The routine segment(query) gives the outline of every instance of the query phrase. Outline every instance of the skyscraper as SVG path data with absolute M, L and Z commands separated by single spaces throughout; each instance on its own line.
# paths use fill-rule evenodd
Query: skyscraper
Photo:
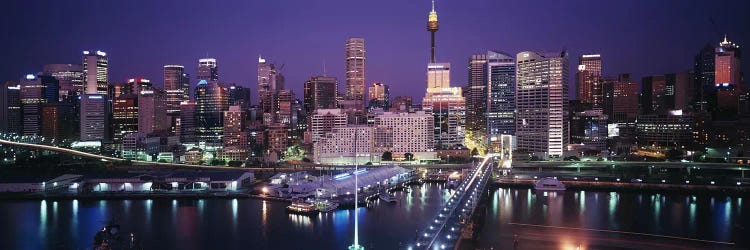
M 83 51 L 83 70 L 84 94 L 107 94 L 108 90 L 108 60 L 107 55 L 105 52 L 97 50 L 95 53 L 88 51 Z
M 68 103 L 46 103 L 42 105 L 42 120 L 41 135 L 47 139 L 52 139 L 58 142 L 68 139 L 73 139 L 73 127 L 78 125 L 74 123 L 74 119 L 72 105 Z
M 17 82 L 9 81 L 3 84 L 0 88 L 0 132 L 5 133 L 11 133 L 20 134 L 23 132 L 22 121 L 22 106 L 20 96 L 21 86 Z
M 516 126 L 517 146 L 518 150 L 525 150 L 542 158 L 559 158 L 563 156 L 563 149 L 568 143 L 568 61 L 567 52 L 542 54 L 537 52 L 525 51 L 517 54 L 516 77 Z
M 180 104 L 180 123 L 179 127 L 180 131 L 180 143 L 198 143 L 196 134 L 198 125 L 197 106 L 196 102 L 185 101 Z
M 184 73 L 184 66 L 180 65 L 164 65 L 164 87 L 167 97 L 167 113 L 170 115 L 178 115 L 180 110 L 180 104 L 184 101 L 189 101 L 190 97 L 189 90 L 190 87 L 188 75 Z
M 110 127 L 109 122 L 109 117 L 108 100 L 106 94 L 87 94 L 82 96 L 80 104 L 81 108 L 80 125 L 80 131 L 81 141 L 105 141 L 109 140 L 109 131 Z
M 170 121 L 167 117 L 167 99 L 165 91 L 158 89 L 153 89 L 151 90 L 143 90 L 139 92 L 138 101 L 138 132 L 143 133 L 147 135 L 151 133 L 169 131 L 170 127 Z
M 331 109 L 336 108 L 337 102 L 336 103 L 338 84 L 336 77 L 320 76 L 312 76 L 304 84 L 304 110 L 309 115 L 313 114 L 316 109 Z
M 666 95 L 667 93 L 667 86 L 666 77 L 663 75 L 657 75 L 653 76 L 642 77 L 641 112 L 643 114 L 658 114 L 666 112 L 669 108 Z
M 602 99 L 603 95 L 602 88 L 602 75 L 601 56 L 597 54 L 583 54 L 579 59 L 578 70 L 576 75 L 576 79 L 578 87 L 578 99 L 584 104 L 590 105 L 593 108 L 602 108 Z
M 205 142 L 220 143 L 223 132 L 223 120 L 222 118 L 223 112 L 227 110 L 229 106 L 229 96 L 228 89 L 216 81 L 211 81 L 201 80 L 195 90 L 195 96 L 197 108 L 196 114 L 198 123 L 196 129 L 196 135 L 199 142 Z
M 615 123 L 621 123 L 634 122 L 639 112 L 639 88 L 638 83 L 630 78 L 630 74 L 620 74 L 618 78 L 611 81 L 607 81 L 605 87 L 611 90 L 611 100 L 606 101 L 612 105 L 605 105 L 607 106 L 611 106 L 611 109 L 605 109 L 606 114 L 609 116 L 609 120 Z
M 199 64 L 196 76 L 197 81 L 203 80 L 210 81 L 217 81 L 219 77 L 218 73 L 217 62 L 216 58 L 204 58 L 199 60 Z
M 121 144 L 124 137 L 129 134 L 138 132 L 138 127 L 139 123 L 138 119 L 139 115 L 138 108 L 139 108 L 138 101 L 138 95 L 133 93 L 129 93 L 125 94 L 122 94 L 114 98 L 112 123 L 113 127 L 113 142 L 116 144 Z
M 487 52 L 487 69 L 488 79 L 486 113 L 488 138 L 497 137 L 494 139 L 499 140 L 499 135 L 515 135 L 515 87 L 516 83 L 515 58 L 508 54 L 491 51 Z
M 373 82 L 373 86 L 369 87 L 369 105 L 368 105 L 370 109 L 377 108 L 381 108 L 387 110 L 390 106 L 390 92 L 389 85 L 377 82 Z
M 724 39 L 715 50 L 715 77 L 714 82 L 717 89 L 717 109 L 725 115 L 732 113 L 737 114 L 739 105 L 739 96 L 744 93 L 744 87 L 741 83 L 741 70 L 740 66 L 741 52 L 739 46 L 727 40 L 726 35 Z
M 232 105 L 234 106 L 229 106 L 228 110 L 224 112 L 224 120 L 223 139 L 224 147 L 247 147 L 247 141 L 246 134 L 243 134 L 245 127 L 246 116 L 246 112 L 242 110 L 240 106 Z
M 365 41 L 363 38 L 348 38 L 346 41 L 346 48 L 345 52 L 346 58 L 346 90 L 345 99 L 347 100 L 354 101 L 354 106 L 360 110 L 364 108 L 365 100 L 365 62 L 366 58 Z
M 48 75 L 57 79 L 59 83 L 59 100 L 62 101 L 66 95 L 73 94 L 80 96 L 83 92 L 83 69 L 81 64 L 48 64 L 44 66 L 44 75 Z
M 263 114 L 263 123 L 267 125 L 275 122 L 276 120 L 275 100 L 278 91 L 284 89 L 284 79 L 282 74 L 278 72 L 274 64 L 267 62 L 265 58 L 259 57 L 258 62 L 258 85 L 257 89 L 258 93 L 258 99 L 259 105 Z
M 229 102 L 230 106 L 235 106 L 235 105 L 239 106 L 244 112 L 250 107 L 251 103 L 251 92 L 250 88 L 245 87 L 234 84 L 229 85 Z
M 698 102 L 696 104 L 696 110 L 705 111 L 713 111 L 715 107 L 716 103 L 715 72 L 715 48 L 710 44 L 706 44 L 695 57 L 694 69 L 694 73 L 696 88 L 699 92 Z
M 487 54 L 478 54 L 470 56 L 468 63 L 468 81 L 466 101 L 466 126 L 468 130 L 485 132 L 486 130 L 487 92 L 487 76 Z
M 22 107 L 22 115 L 23 135 L 41 135 L 42 119 L 42 105 L 48 102 L 48 98 L 45 97 L 45 93 L 47 89 L 47 84 L 56 84 L 57 80 L 50 76 L 37 76 L 33 74 L 29 74 L 20 80 L 20 99 Z M 54 93 L 53 99 L 56 103 L 57 100 L 57 93 Z M 54 83 L 50 83 L 50 80 L 55 82 Z

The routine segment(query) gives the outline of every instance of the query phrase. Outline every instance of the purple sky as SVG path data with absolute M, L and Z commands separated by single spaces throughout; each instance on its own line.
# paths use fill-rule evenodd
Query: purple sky
M 110 82 L 118 82 L 140 75 L 162 85 L 162 66 L 166 64 L 184 64 L 188 73 L 194 75 L 198 59 L 207 56 L 217 58 L 221 80 L 255 88 L 257 58 L 259 54 L 278 65 L 283 64 L 287 85 L 301 98 L 303 82 L 310 76 L 322 74 L 324 61 L 329 76 L 336 76 L 344 89 L 344 40 L 351 36 L 365 37 L 367 53 L 367 87 L 375 80 L 390 84 L 392 95 L 412 95 L 418 100 L 424 95 L 426 63 L 429 59 L 429 33 L 424 29 L 430 5 L 429 0 L 304 0 L 224 1 L 32 1 L 13 0 L 0 2 L 0 39 L 3 45 L 0 56 L 5 63 L 0 68 L 0 81 L 17 80 L 25 73 L 41 71 L 43 63 L 80 63 L 81 51 L 102 49 L 108 53 L 110 61 Z M 469 55 L 492 49 L 513 54 L 525 50 L 552 51 L 566 49 L 570 52 L 572 70 L 580 53 L 602 53 L 604 75 L 631 72 L 637 77 L 692 69 L 693 57 L 707 42 L 718 43 L 723 33 L 742 47 L 750 45 L 750 1 L 684 1 L 670 0 L 586 1 L 559 1 L 437 0 L 440 28 L 437 35 L 437 61 L 452 63 L 452 86 L 464 86 L 467 81 L 466 65 Z M 750 63 L 743 63 L 744 72 L 750 72 Z

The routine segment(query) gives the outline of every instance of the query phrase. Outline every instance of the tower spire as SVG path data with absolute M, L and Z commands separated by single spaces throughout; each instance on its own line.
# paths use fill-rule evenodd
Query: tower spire
M 431 56 L 430 61 L 431 63 L 435 63 L 435 33 L 438 29 L 438 21 L 437 14 L 435 10 L 435 1 L 433 0 L 431 1 L 432 5 L 432 8 L 428 16 L 427 30 L 431 33 Z

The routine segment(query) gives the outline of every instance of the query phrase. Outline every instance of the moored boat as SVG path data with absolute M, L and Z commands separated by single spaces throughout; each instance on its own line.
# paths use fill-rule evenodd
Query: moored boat
M 287 210 L 289 213 L 306 214 L 312 214 L 318 212 L 318 210 L 314 204 L 300 201 L 301 202 L 292 202 L 292 204 L 288 206 L 287 205 Z
M 542 191 L 562 191 L 566 190 L 566 188 L 564 184 L 560 181 L 554 178 L 549 177 L 545 177 L 536 182 L 534 185 L 535 190 Z
M 397 200 L 397 199 L 386 192 L 382 192 L 384 193 L 380 193 L 379 196 L 380 199 L 386 202 L 396 202 Z

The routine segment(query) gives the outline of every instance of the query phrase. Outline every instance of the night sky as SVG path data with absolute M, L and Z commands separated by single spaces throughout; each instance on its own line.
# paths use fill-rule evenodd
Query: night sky
M 224 83 L 238 83 L 255 89 L 258 54 L 283 68 L 288 85 L 301 99 L 303 82 L 310 76 L 323 74 L 324 61 L 329 76 L 337 76 L 342 90 L 344 85 L 344 42 L 347 37 L 356 36 L 366 38 L 367 60 L 366 80 L 368 88 L 374 80 L 390 84 L 392 95 L 413 95 L 417 100 L 424 96 L 426 63 L 429 59 L 429 33 L 425 30 L 430 4 L 429 0 L 353 0 L 155 1 L 32 1 L 13 0 L 0 2 L 0 38 L 2 42 L 0 80 L 18 80 L 23 74 L 40 71 L 45 63 L 81 63 L 81 51 L 102 49 L 110 56 L 110 83 L 140 76 L 153 80 L 157 86 L 163 85 L 162 66 L 166 64 L 185 64 L 187 72 L 194 76 L 198 59 L 206 56 L 217 58 L 220 78 Z M 525 50 L 550 51 L 569 50 L 572 71 L 580 53 L 602 53 L 604 75 L 632 72 L 639 80 L 641 76 L 692 70 L 693 56 L 708 42 L 716 46 L 724 33 L 742 48 L 750 44 L 750 1 L 688 1 L 668 0 L 618 1 L 556 1 L 438 0 L 437 5 L 440 29 L 437 33 L 437 61 L 452 63 L 452 86 L 464 86 L 467 81 L 466 65 L 469 55 L 492 49 L 513 54 Z M 750 61 L 743 64 L 744 72 L 750 72 Z M 575 79 L 571 70 L 570 81 Z

